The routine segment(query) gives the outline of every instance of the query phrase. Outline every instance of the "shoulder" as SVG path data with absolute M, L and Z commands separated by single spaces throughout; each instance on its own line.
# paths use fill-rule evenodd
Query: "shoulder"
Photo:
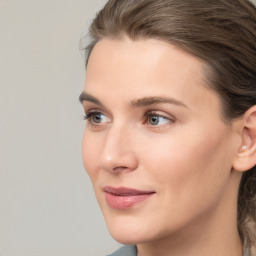
M 137 254 L 136 246 L 132 245 L 127 245 L 120 248 L 120 249 L 113 253 L 107 256 L 136 256 Z

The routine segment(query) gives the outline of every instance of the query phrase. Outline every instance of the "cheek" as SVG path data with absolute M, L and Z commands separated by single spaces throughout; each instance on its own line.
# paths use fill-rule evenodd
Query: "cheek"
M 218 134 L 210 130 L 208 133 L 195 129 L 195 133 L 192 129 L 188 135 L 184 132 L 163 140 L 156 140 L 153 147 L 144 146 L 144 156 L 145 170 L 148 170 L 153 180 L 157 180 L 159 184 L 159 189 L 164 188 L 168 190 L 172 190 L 173 194 L 182 196 L 186 196 L 192 192 L 190 191 L 198 191 L 198 194 L 207 192 L 211 193 L 212 190 L 218 191 L 224 184 L 228 178 L 229 172 L 231 168 L 231 158 L 228 154 L 229 140 L 225 131 L 223 130 Z
M 230 171 L 230 166 L 226 152 L 228 149 L 228 140 L 224 134 L 207 134 L 203 137 L 199 137 L 200 133 L 188 134 L 182 133 L 182 136 L 176 136 L 172 138 L 155 142 L 153 147 L 144 146 L 144 152 L 147 156 L 141 154 L 140 159 L 144 156 L 143 163 L 143 176 L 147 177 L 155 187 L 159 196 L 158 204 L 156 209 L 168 209 L 165 211 L 154 211 L 157 219 L 162 220 L 168 231 L 170 227 L 174 228 L 178 228 L 194 219 L 206 216 L 222 199 L 228 182 Z
M 95 176 L 96 165 L 98 161 L 98 151 L 100 147 L 95 143 L 95 139 L 86 131 L 85 131 L 83 136 L 82 145 L 82 156 L 84 167 L 91 179 L 93 179 L 94 174 Z

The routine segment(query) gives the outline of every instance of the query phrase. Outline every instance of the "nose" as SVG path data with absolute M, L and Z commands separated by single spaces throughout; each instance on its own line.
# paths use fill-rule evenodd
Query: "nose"
M 106 171 L 115 173 L 126 172 L 132 171 L 136 169 L 138 164 L 138 160 L 136 156 L 136 144 L 133 138 L 134 137 L 132 133 L 131 129 L 126 128 L 122 127 L 116 127 L 112 126 L 106 133 L 104 140 L 103 146 L 100 157 L 100 168 L 106 170 Z

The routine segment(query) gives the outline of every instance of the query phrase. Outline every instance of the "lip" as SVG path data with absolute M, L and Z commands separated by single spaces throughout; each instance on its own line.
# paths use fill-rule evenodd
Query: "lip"
M 146 200 L 156 193 L 153 191 L 146 191 L 129 188 L 122 187 L 114 188 L 116 187 L 106 186 L 102 189 L 105 193 L 105 197 L 108 204 L 111 208 L 117 209 L 121 210 L 128 209 Z

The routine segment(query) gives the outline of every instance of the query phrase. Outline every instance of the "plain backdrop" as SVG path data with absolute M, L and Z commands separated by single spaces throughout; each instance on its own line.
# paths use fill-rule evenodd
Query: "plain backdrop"
M 84 60 L 79 50 L 79 41 L 83 31 L 87 31 L 89 25 L 96 12 L 105 4 L 106 0 L 0 0 L 0 256 L 103 256 L 113 251 L 120 246 L 108 234 L 102 215 L 96 202 L 90 181 L 83 167 L 81 156 L 81 140 L 84 127 L 83 112 L 78 100 L 79 94 L 83 90 L 85 73 Z
M 81 156 L 81 140 L 84 127 L 83 111 L 78 100 L 79 94 L 83 90 L 85 73 L 84 60 L 79 50 L 79 43 L 82 33 L 87 30 L 88 26 L 98 10 L 105 4 L 106 0 L 0 0 L 0 256 L 103 256 L 113 251 L 120 246 L 108 234 L 102 215 L 96 202 L 90 181 L 83 167 Z

